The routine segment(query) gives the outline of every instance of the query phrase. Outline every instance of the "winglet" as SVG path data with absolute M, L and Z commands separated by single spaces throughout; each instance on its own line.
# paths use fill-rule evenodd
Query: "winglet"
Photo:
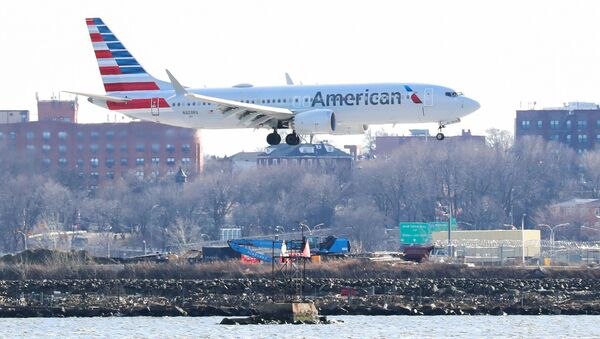
M 294 85 L 294 83 L 289 74 L 287 72 L 285 73 L 286 83 L 288 85 Z
M 167 68 L 166 70 L 165 70 L 167 74 L 174 89 L 176 94 L 179 95 L 184 95 L 188 93 L 187 91 L 179 82 L 170 72 Z

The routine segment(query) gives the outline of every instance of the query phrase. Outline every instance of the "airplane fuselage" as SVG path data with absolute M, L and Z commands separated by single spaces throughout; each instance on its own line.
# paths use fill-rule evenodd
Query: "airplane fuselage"
M 338 125 L 362 125 L 381 124 L 443 122 L 456 120 L 476 109 L 476 103 L 446 87 L 427 84 L 382 83 L 376 84 L 322 85 L 305 85 L 262 87 L 242 87 L 203 89 L 187 89 L 192 93 L 249 103 L 289 109 L 294 112 L 298 113 L 314 109 L 328 109 L 334 111 Z M 151 120 L 176 126 L 211 129 L 230 129 L 247 127 L 238 119 L 226 119 L 216 105 L 176 95 L 172 89 L 164 91 L 111 93 L 111 95 L 137 99 L 127 103 L 114 103 L 96 102 L 102 106 L 142 120 Z

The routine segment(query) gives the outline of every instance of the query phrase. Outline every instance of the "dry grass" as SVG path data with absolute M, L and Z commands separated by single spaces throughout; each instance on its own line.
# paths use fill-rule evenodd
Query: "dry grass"
M 233 261 L 219 261 L 196 264 L 178 263 L 139 263 L 129 264 L 105 263 L 101 264 L 94 258 L 89 257 L 85 252 L 70 253 L 46 251 L 35 251 L 4 258 L 0 262 L 0 280 L 49 279 L 227 279 L 250 278 L 267 278 L 271 276 L 271 264 L 249 264 Z M 428 263 L 418 264 L 375 262 L 357 259 L 327 261 L 319 263 L 306 263 L 306 276 L 313 278 L 331 278 L 354 279 L 385 278 L 395 279 L 416 278 L 460 278 L 483 279 L 489 278 L 500 279 L 538 278 L 542 277 L 557 278 L 600 278 L 600 268 L 568 267 L 547 269 L 512 267 L 482 267 L 470 268 L 463 265 L 455 265 Z

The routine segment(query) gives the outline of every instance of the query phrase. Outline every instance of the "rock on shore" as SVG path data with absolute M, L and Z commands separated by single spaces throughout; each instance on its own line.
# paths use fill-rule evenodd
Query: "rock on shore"
M 451 278 L 429 279 L 395 279 L 374 278 L 370 279 L 307 279 L 305 286 L 305 295 L 316 304 L 321 315 L 472 315 L 489 314 L 493 315 L 514 314 L 600 314 L 600 280 L 572 278 L 560 279 L 545 278 L 533 279 L 461 279 Z M 250 279 L 179 280 L 126 279 L 106 280 L 89 279 L 83 280 L 44 280 L 0 281 L 0 317 L 58 317 L 81 316 L 257 316 L 257 307 L 264 302 L 283 299 L 285 292 L 285 282 L 264 278 Z M 342 288 L 351 296 L 341 296 Z

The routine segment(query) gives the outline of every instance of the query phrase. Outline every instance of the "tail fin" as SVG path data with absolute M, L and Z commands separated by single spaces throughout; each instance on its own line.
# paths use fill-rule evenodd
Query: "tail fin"
M 103 22 L 100 18 L 87 18 L 86 21 L 104 85 L 107 94 L 119 92 L 158 90 L 171 89 L 172 87 L 169 83 L 156 79 L 144 70 L 144 69 Z

